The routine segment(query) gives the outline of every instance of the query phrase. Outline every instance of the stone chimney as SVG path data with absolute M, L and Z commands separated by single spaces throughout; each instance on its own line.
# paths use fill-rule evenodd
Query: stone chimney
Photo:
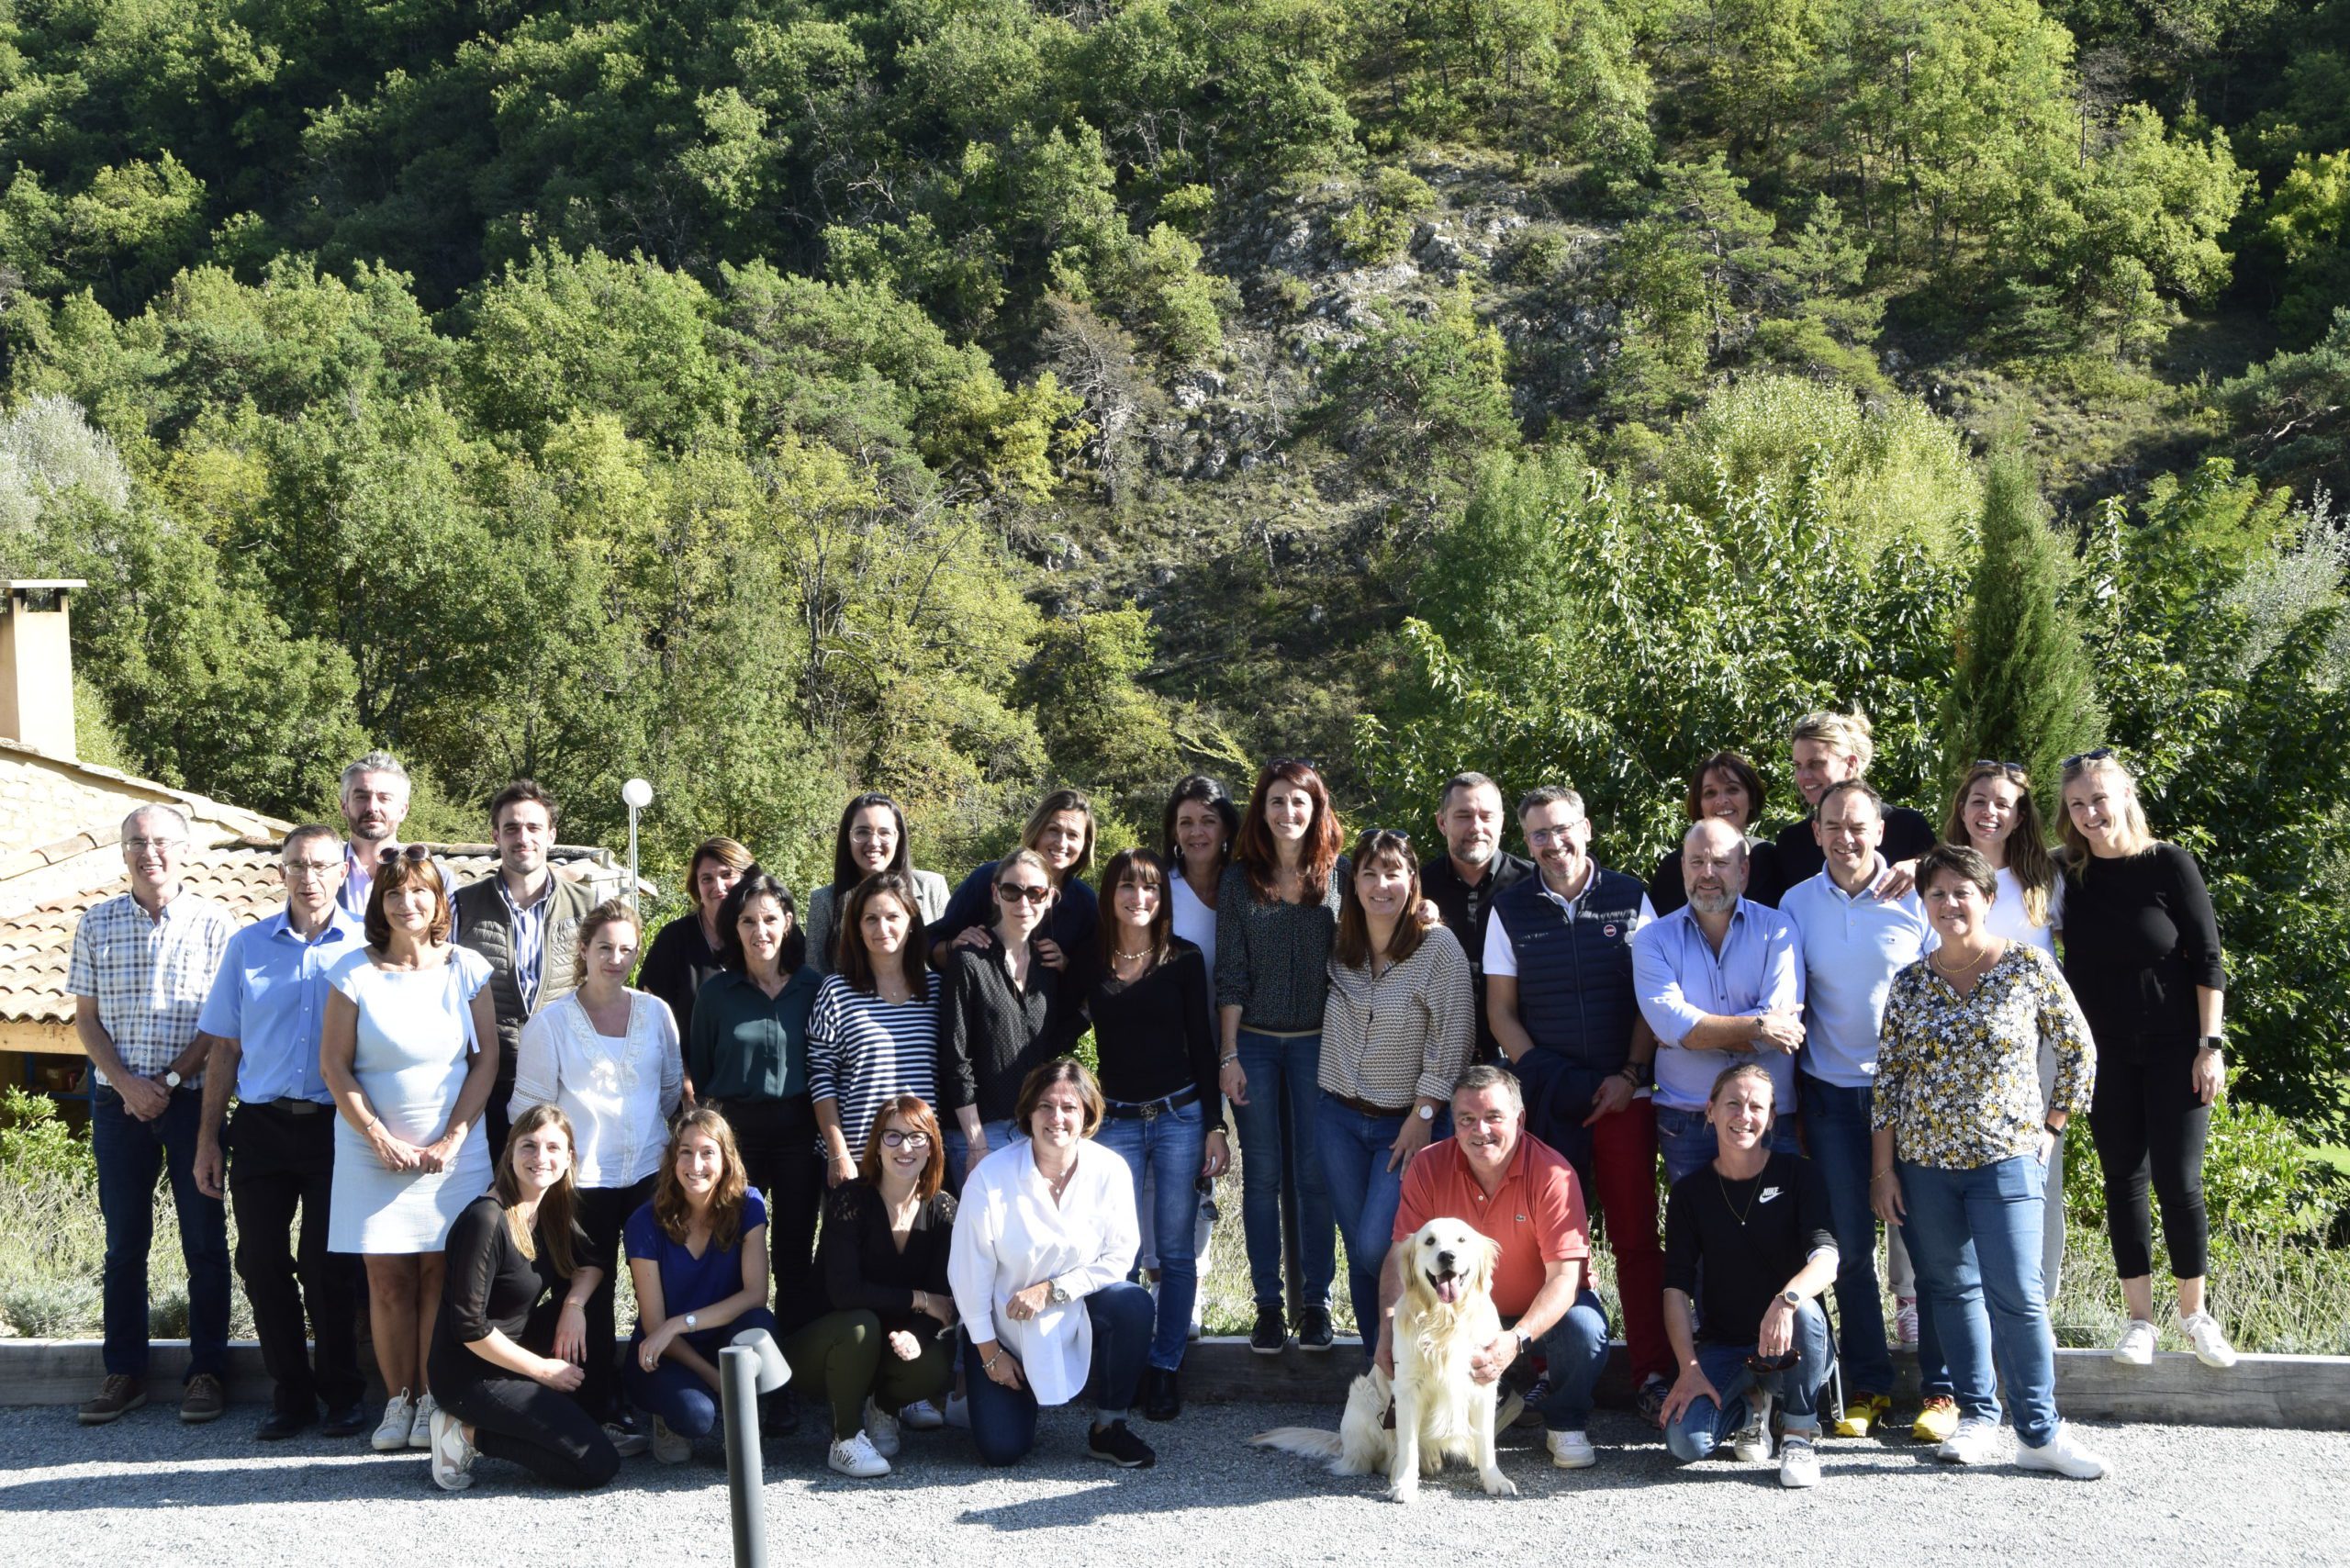
M 0 611 L 0 739 L 13 740 L 64 761 L 76 759 L 73 683 L 69 633 L 68 595 L 87 585 L 81 579 L 11 579 L 5 582 L 6 605 Z

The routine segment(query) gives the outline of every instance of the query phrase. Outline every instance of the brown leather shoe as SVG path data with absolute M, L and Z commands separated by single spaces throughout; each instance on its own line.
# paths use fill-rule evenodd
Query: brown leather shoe
M 194 1424 L 208 1422 L 218 1418 L 224 1412 L 226 1404 L 225 1390 L 219 1379 L 212 1374 L 197 1374 L 189 1380 L 185 1388 L 179 1412 L 180 1419 L 185 1423 Z
M 142 1381 L 126 1374 L 109 1374 L 104 1379 L 99 1394 L 79 1407 L 78 1417 L 81 1424 L 91 1426 L 108 1424 L 147 1403 L 148 1394 Z

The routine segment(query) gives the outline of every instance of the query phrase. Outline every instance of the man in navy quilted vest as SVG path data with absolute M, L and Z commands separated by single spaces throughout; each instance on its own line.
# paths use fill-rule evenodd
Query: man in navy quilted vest
M 1569 1159 L 1603 1223 L 1615 1262 L 1639 1409 L 1653 1423 L 1661 1411 L 1674 1367 L 1662 1319 L 1662 1260 L 1657 1238 L 1655 1117 L 1650 1095 L 1655 1043 L 1636 1002 L 1631 956 L 1632 934 L 1651 916 L 1639 881 L 1589 857 L 1591 826 L 1580 794 L 1561 784 L 1528 791 L 1517 803 L 1518 821 L 1539 871 L 1495 896 L 1483 957 L 1488 1014 L 1496 1042 L 1524 1086 L 1528 1130 Z

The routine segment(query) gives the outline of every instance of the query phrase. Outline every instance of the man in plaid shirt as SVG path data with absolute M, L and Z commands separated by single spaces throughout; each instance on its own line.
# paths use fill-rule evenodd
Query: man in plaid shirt
M 106 1240 L 104 1271 L 104 1380 L 100 1393 L 79 1410 L 84 1425 L 110 1423 L 147 1401 L 149 1260 L 157 1177 L 168 1169 L 189 1281 L 190 1364 L 179 1411 L 184 1421 L 211 1421 L 224 1410 L 230 1264 L 223 1201 L 202 1193 L 194 1174 L 200 1120 L 200 1070 L 209 1042 L 199 1039 L 196 1023 L 236 924 L 227 908 L 183 890 L 178 878 L 190 842 L 188 821 L 173 806 L 149 804 L 127 816 L 120 831 L 130 890 L 91 908 L 75 930 L 69 971 L 77 1034 L 97 1073 L 91 1129 Z

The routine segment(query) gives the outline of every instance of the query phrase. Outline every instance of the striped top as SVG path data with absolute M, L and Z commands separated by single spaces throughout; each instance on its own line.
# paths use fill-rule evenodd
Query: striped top
M 894 1005 L 854 988 L 841 974 L 825 977 L 807 1024 L 811 1101 L 835 1100 L 840 1128 L 853 1159 L 860 1160 L 874 1119 L 881 1105 L 899 1093 L 913 1093 L 936 1105 L 937 1023 L 941 977 L 931 972 L 922 999 Z
M 1475 1040 L 1475 1015 L 1468 960 L 1456 936 L 1439 924 L 1427 932 L 1413 955 L 1373 979 L 1370 967 L 1351 968 L 1331 961 L 1316 1081 L 1325 1092 L 1393 1109 L 1409 1108 L 1416 1094 L 1445 1102 L 1468 1064 Z

